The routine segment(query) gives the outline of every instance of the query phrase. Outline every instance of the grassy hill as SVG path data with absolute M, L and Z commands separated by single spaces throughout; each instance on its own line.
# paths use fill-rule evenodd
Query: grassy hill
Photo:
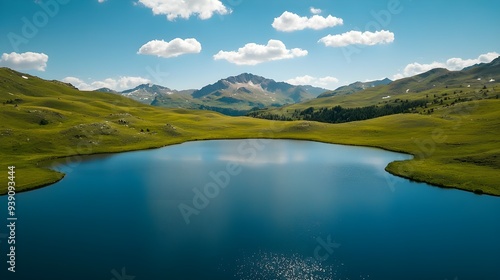
M 28 190 L 50 184 L 62 178 L 63 174 L 43 167 L 48 159 L 77 155 L 126 151 L 150 148 L 203 139 L 272 138 L 299 139 L 344 144 L 370 146 L 414 154 L 415 160 L 391 163 L 386 169 L 391 173 L 437 185 L 491 194 L 500 195 L 498 177 L 500 166 L 500 100 L 492 99 L 458 103 L 448 107 L 442 107 L 429 115 L 411 114 L 400 114 L 363 121 L 339 124 L 329 124 L 305 121 L 279 122 L 243 117 L 229 117 L 214 112 L 159 108 L 143 104 L 115 94 L 96 92 L 81 92 L 69 85 L 56 81 L 47 81 L 5 68 L 0 68 L 0 160 L 0 170 L 5 170 L 5 175 L 0 177 L 0 194 L 6 194 L 7 178 L 7 166 L 16 165 L 16 182 L 18 191 Z
M 338 94 L 334 92 L 326 93 L 319 98 L 283 107 L 266 109 L 252 113 L 252 116 L 275 119 L 289 119 L 293 120 L 304 119 L 302 111 L 309 109 L 317 110 L 339 106 L 346 108 L 354 108 L 372 106 L 398 105 L 398 103 L 415 101 L 424 102 L 428 105 L 415 108 L 414 112 L 428 113 L 433 110 L 452 105 L 464 101 L 496 98 L 500 93 L 500 57 L 491 62 L 492 63 L 476 65 L 460 71 L 451 71 L 444 69 L 434 69 L 418 75 L 398 80 L 385 85 L 381 85 L 356 91 L 350 94 Z

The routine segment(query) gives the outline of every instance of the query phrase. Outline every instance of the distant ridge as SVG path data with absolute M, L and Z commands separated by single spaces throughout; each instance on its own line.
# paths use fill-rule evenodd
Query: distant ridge
M 346 86 L 342 86 L 332 91 L 329 91 L 322 94 L 318 96 L 318 98 L 331 97 L 329 96 L 342 95 L 351 94 L 369 88 L 381 85 L 386 85 L 392 82 L 393 81 L 385 77 L 385 79 L 366 82 L 357 82 L 350 84 Z
M 154 99 L 151 105 L 178 108 L 176 107 L 185 108 L 211 110 L 230 115 L 244 115 L 250 111 L 257 108 L 272 107 L 278 107 L 287 104 L 292 104 L 312 99 L 321 93 L 326 91 L 326 89 L 310 86 L 297 86 L 289 84 L 285 82 L 280 82 L 260 76 L 249 73 L 243 73 L 236 76 L 231 76 L 193 91 L 189 95 L 186 91 L 182 94 L 160 92 Z
M 98 92 L 113 93 L 120 93 L 116 91 L 105 87 L 102 87 L 104 88 L 100 88 L 93 91 Z
M 390 82 L 387 78 L 371 84 L 357 82 L 323 94 L 318 98 L 278 108 L 270 108 L 252 112 L 250 116 L 276 120 L 310 120 L 330 122 L 337 122 L 359 120 L 390 114 L 405 113 L 412 113 L 431 114 L 435 111 L 469 101 L 487 99 L 498 99 L 500 94 L 500 56 L 489 63 L 477 64 L 459 71 L 452 71 L 442 68 L 435 68 L 420 74 Z
M 249 73 L 243 73 L 237 76 L 232 76 L 220 80 L 213 84 L 205 86 L 201 89 L 194 92 L 193 95 L 194 98 L 200 98 L 221 90 L 232 90 L 235 86 L 237 91 L 241 87 L 252 92 L 255 86 L 260 87 L 260 90 L 266 91 L 274 94 L 281 93 L 290 98 L 295 102 L 299 102 L 305 99 L 309 99 L 315 97 L 315 93 L 319 91 L 323 92 L 327 90 L 325 89 L 309 86 L 296 86 L 283 82 L 279 82 Z M 249 86 L 245 88 L 244 83 Z
M 154 84 L 149 83 L 147 84 L 142 84 L 132 89 L 126 90 L 121 92 L 122 95 L 130 98 L 145 104 L 152 104 L 157 96 L 162 95 L 168 95 L 182 93 L 187 92 L 185 91 L 179 91 L 171 89 L 170 88 Z M 193 91 L 188 91 L 190 93 Z

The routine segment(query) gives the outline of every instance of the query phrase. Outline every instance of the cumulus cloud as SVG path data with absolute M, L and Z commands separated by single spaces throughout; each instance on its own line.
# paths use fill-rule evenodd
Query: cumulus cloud
M 334 35 L 328 35 L 322 38 L 318 41 L 329 47 L 344 47 L 350 45 L 370 45 L 383 44 L 390 43 L 394 41 L 394 33 L 384 30 L 373 32 L 368 31 L 364 32 L 356 31 L 350 31 L 342 34 Z
M 323 11 L 322 10 L 317 8 L 311 7 L 310 8 L 310 12 L 313 14 L 319 14 Z
M 213 56 L 214 60 L 226 60 L 231 63 L 239 65 L 256 65 L 263 62 L 286 59 L 304 56 L 308 55 L 308 51 L 299 48 L 287 49 L 284 43 L 278 40 L 269 40 L 266 46 L 253 43 L 246 44 L 244 47 L 238 49 L 238 51 L 220 51 Z
M 185 54 L 194 53 L 200 53 L 202 48 L 200 43 L 196 39 L 192 38 L 184 39 L 177 38 L 167 42 L 160 40 L 154 40 L 149 42 L 145 44 L 139 49 L 138 54 L 149 55 L 154 55 L 160 57 L 166 58 L 175 57 Z
M 108 0 L 98 0 L 99 3 L 103 3 L 104 2 Z
M 404 68 L 403 73 L 399 73 L 393 76 L 393 80 L 395 80 L 420 74 L 436 68 L 445 68 L 449 70 L 456 71 L 480 63 L 488 63 L 500 56 L 500 54 L 494 52 L 490 52 L 485 54 L 482 54 L 476 58 L 472 59 L 451 58 L 444 62 L 439 62 L 435 61 L 431 63 L 426 64 L 422 64 L 417 62 L 411 63 Z
M 108 78 L 104 80 L 100 81 L 94 81 L 87 83 L 80 79 L 75 77 L 67 77 L 62 80 L 63 82 L 70 83 L 76 87 L 81 90 L 93 90 L 101 88 L 108 88 L 117 91 L 121 91 L 133 88 L 139 85 L 148 83 L 152 82 L 148 79 L 139 77 L 123 76 L 125 77 L 113 78 Z
M 43 53 L 37 53 L 31 52 L 19 53 L 13 52 L 9 54 L 7 53 L 3 53 L 0 59 L 0 65 L 11 68 L 17 70 L 32 70 L 45 71 L 49 57 Z
M 187 0 L 183 1 L 175 0 L 139 0 L 140 3 L 147 7 L 152 9 L 154 15 L 166 15 L 168 20 L 172 21 L 178 18 L 187 19 L 193 15 L 197 15 L 202 20 L 211 18 L 216 13 L 222 15 L 230 13 L 232 11 L 224 6 L 222 2 L 218 0 Z
M 460 70 L 466 67 L 474 65 L 480 63 L 488 63 L 490 62 L 499 56 L 500 56 L 498 53 L 494 52 L 490 52 L 485 54 L 481 54 L 478 58 L 472 59 L 451 58 L 446 61 L 446 68 L 450 70 Z
M 319 78 L 308 75 L 303 75 L 305 76 L 301 76 L 290 79 L 285 81 L 286 82 L 293 85 L 310 85 L 318 87 L 328 88 L 332 87 L 340 81 L 337 78 L 330 76 L 321 77 Z
M 326 18 L 317 14 L 309 18 L 307 17 L 302 17 L 296 14 L 286 11 L 282 15 L 274 19 L 272 25 L 276 30 L 280 31 L 289 32 L 307 29 L 311 29 L 318 30 L 343 24 L 343 19 L 339 18 L 328 15 Z M 311 12 L 313 12 L 313 7 L 311 8 Z M 315 9 L 316 13 L 319 10 Z
M 80 79 L 75 77 L 67 77 L 61 80 L 63 81 L 63 82 L 72 84 L 72 85 L 81 90 L 87 90 L 98 89 L 96 88 L 91 88 L 91 86 Z

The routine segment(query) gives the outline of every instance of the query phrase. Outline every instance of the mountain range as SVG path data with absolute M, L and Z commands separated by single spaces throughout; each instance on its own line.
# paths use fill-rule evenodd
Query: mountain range
M 379 80 L 363 82 L 357 82 L 343 86 L 331 91 L 321 88 L 308 85 L 294 85 L 284 82 L 280 82 L 260 76 L 248 73 L 227 77 L 200 89 L 174 90 L 163 86 L 152 84 L 144 84 L 128 90 L 117 92 L 107 88 L 101 88 L 96 91 L 123 95 L 145 104 L 170 108 L 177 108 L 211 110 L 232 116 L 245 115 L 252 111 L 267 108 L 278 112 L 284 106 L 288 109 L 298 109 L 308 107 L 326 107 L 342 104 L 346 106 L 367 106 L 384 103 L 379 99 L 407 94 L 411 94 L 410 99 L 414 98 L 416 93 L 426 92 L 435 88 L 450 87 L 476 87 L 499 80 L 500 57 L 489 63 L 482 63 L 471 66 L 459 71 L 452 71 L 441 68 L 436 68 L 420 74 L 394 81 L 387 78 Z M 349 96 L 362 91 L 367 97 L 360 95 Z M 377 97 L 369 97 L 375 94 Z
M 259 76 L 248 73 L 244 73 L 239 75 L 226 78 L 204 87 L 198 90 L 185 90 L 179 91 L 153 84 L 144 84 L 131 89 L 120 92 L 115 92 L 106 88 L 99 89 L 95 91 L 120 94 L 145 104 L 173 108 L 200 109 L 211 110 L 223 113 L 229 115 L 244 115 L 253 109 L 258 109 L 266 107 L 278 107 L 288 104 L 292 104 L 316 98 L 327 89 L 305 85 L 296 86 L 284 82 L 279 82 Z
M 195 90 L 184 90 L 180 91 L 171 89 L 167 87 L 162 86 L 149 83 L 150 84 L 143 84 L 131 89 L 123 91 L 119 94 L 128 97 L 145 104 L 150 104 L 154 101 L 157 96 L 162 95 L 168 95 L 179 94 L 183 95 L 186 94 L 190 94 Z
M 306 119 L 308 114 L 318 110 L 340 106 L 344 108 L 359 108 L 371 106 L 400 106 L 402 101 L 412 108 L 411 104 L 424 104 L 420 108 L 413 108 L 412 112 L 424 112 L 428 113 L 430 109 L 439 109 L 445 106 L 452 106 L 457 103 L 466 101 L 493 98 L 498 96 L 500 76 L 500 56 L 489 63 L 477 64 L 458 71 L 452 71 L 441 68 L 436 68 L 414 76 L 392 81 L 388 79 L 365 83 L 358 82 L 347 86 L 341 87 L 333 91 L 326 92 L 314 99 L 277 108 L 267 108 L 263 110 L 252 112 L 252 116 L 257 117 L 285 120 Z
M 319 95 L 318 98 L 328 97 L 338 95 L 347 94 L 351 94 L 365 89 L 370 88 L 381 85 L 386 85 L 392 82 L 392 80 L 385 78 L 386 79 L 364 82 L 358 82 L 360 81 L 344 86 L 342 86 L 332 91 L 325 92 Z

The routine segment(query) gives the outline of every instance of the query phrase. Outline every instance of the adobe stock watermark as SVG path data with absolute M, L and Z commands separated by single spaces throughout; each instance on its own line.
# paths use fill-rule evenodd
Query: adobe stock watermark
M 240 164 L 232 162 L 227 162 L 224 170 L 220 170 L 217 172 L 210 171 L 208 176 L 212 179 L 201 188 L 197 187 L 192 189 L 194 195 L 190 204 L 180 203 L 178 206 L 179 211 L 188 226 L 191 222 L 191 217 L 199 215 L 201 211 L 209 206 L 211 200 L 215 199 L 219 195 L 222 190 L 229 186 L 232 177 L 237 176 L 243 172 L 243 166 Z M 254 162 L 259 152 L 265 150 L 267 144 L 274 138 L 275 134 L 284 130 L 286 126 L 283 122 L 277 121 L 270 121 L 268 129 L 263 129 L 259 134 L 256 139 L 247 139 L 240 143 L 237 149 L 238 154 L 244 158 L 243 162 Z
M 67 5 L 71 0 L 48 0 L 46 1 L 41 0 L 35 1 L 40 7 L 41 9 L 33 14 L 30 18 L 26 17 L 22 17 L 21 20 L 22 24 L 20 30 L 16 32 L 10 32 L 6 35 L 12 47 L 15 52 L 19 52 L 20 45 L 29 43 L 29 40 L 33 39 L 39 32 L 39 30 L 45 27 L 50 21 L 50 19 L 55 17 L 60 11 L 61 5 Z
M 365 25 L 364 31 L 373 31 L 371 32 L 379 31 L 389 26 L 392 22 L 393 16 L 397 15 L 403 12 L 404 8 L 400 0 L 389 0 L 386 9 L 381 10 L 377 12 L 373 10 L 370 13 L 373 19 Z M 349 64 L 352 60 L 351 56 L 361 53 L 362 49 L 366 47 L 365 45 L 349 45 L 341 48 L 345 59 Z M 354 28 L 355 30 L 359 30 L 359 28 Z
M 71 173 L 72 171 L 80 165 L 84 158 L 80 155 L 88 154 L 92 153 L 93 147 L 88 141 L 80 140 L 76 146 L 76 148 L 66 147 L 66 151 L 68 156 L 64 158 L 64 162 L 56 162 L 52 163 L 51 169 L 55 170 L 58 169 L 67 174 Z
M 191 222 L 191 215 L 199 215 L 203 209 L 209 206 L 211 200 L 215 199 L 220 193 L 224 189 L 229 186 L 232 177 L 239 175 L 243 170 L 241 164 L 233 162 L 227 162 L 225 169 L 216 172 L 212 171 L 209 172 L 210 181 L 201 188 L 196 187 L 192 189 L 194 195 L 190 205 L 181 202 L 178 206 L 180 213 L 188 226 Z M 267 139 L 249 139 L 240 143 L 237 149 L 239 155 L 244 157 L 244 162 L 251 162 L 255 160 L 259 152 L 264 150 L 269 140 Z
M 224 4 L 232 13 L 233 8 L 237 7 L 243 3 L 245 1 L 243 0 L 226 0 Z M 219 19 L 222 21 L 224 20 L 224 15 L 220 14 L 218 14 Z
M 135 276 L 129 275 L 127 275 L 125 267 L 122 267 L 121 272 L 120 274 L 116 269 L 112 269 L 111 272 L 111 273 L 114 277 L 110 279 L 112 280 L 134 280 L 135 278 Z
M 161 85 L 166 83 L 168 78 L 170 74 L 169 72 L 162 71 L 159 64 L 158 63 L 154 69 L 150 66 L 148 66 L 147 65 L 146 70 L 148 74 L 151 79 L 150 79 L 154 84 L 158 84 Z
M 318 244 L 315 248 L 314 251 L 314 258 L 319 261 L 322 262 L 328 260 L 331 255 L 333 255 L 335 249 L 337 249 L 342 245 L 333 241 L 331 235 L 328 235 L 325 241 L 322 237 L 317 237 L 316 240 Z
M 107 120 L 103 123 L 94 123 L 88 124 L 84 123 L 74 126 L 81 135 L 69 135 L 69 137 L 78 137 L 80 138 L 74 147 L 66 147 L 66 155 L 61 160 L 52 162 L 49 168 L 53 170 L 57 170 L 66 174 L 73 172 L 83 161 L 85 155 L 90 155 L 94 153 L 99 145 L 104 139 L 104 135 L 112 135 L 115 131 L 111 126 Z M 92 131 L 92 125 L 100 130 L 98 131 Z M 117 105 L 116 101 L 110 104 Z

